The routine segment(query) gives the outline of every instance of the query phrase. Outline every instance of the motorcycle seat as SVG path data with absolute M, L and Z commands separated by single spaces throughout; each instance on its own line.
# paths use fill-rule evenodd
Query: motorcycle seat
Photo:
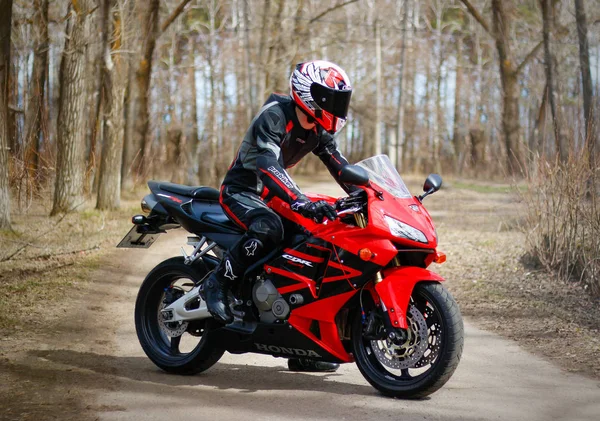
M 234 223 L 223 213 L 214 213 L 203 213 L 200 219 L 205 222 L 214 225 L 223 227 L 233 231 L 237 231 L 238 232 L 243 233 L 243 230 L 238 225 Z
M 207 200 L 214 201 L 218 201 L 220 193 L 217 189 L 211 187 L 205 186 L 190 186 L 182 185 L 166 182 L 161 182 L 158 187 L 163 190 L 169 192 L 189 197 L 195 199 Z

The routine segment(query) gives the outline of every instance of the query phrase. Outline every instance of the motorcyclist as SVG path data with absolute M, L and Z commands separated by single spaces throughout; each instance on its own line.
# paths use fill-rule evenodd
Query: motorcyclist
M 227 291 L 233 284 L 242 280 L 247 267 L 283 241 L 284 230 L 281 218 L 267 206 L 268 201 L 275 196 L 290 204 L 291 209 L 305 217 L 321 222 L 326 218 L 332 220 L 336 218 L 335 207 L 324 201 L 311 201 L 298 188 L 286 171 L 311 151 L 318 156 L 338 183 L 348 192 L 353 188 L 338 181 L 338 176 L 342 167 L 349 164 L 338 149 L 333 137 L 345 124 L 352 91 L 349 79 L 343 69 L 328 61 L 317 60 L 298 64 L 290 77 L 290 95 L 271 94 L 252 122 L 225 177 L 220 190 L 220 203 L 230 219 L 246 231 L 242 237 L 225 255 L 220 265 L 206 281 L 203 292 L 209 312 L 218 320 L 226 324 L 233 322 L 228 300 Z M 298 371 L 329 371 L 337 369 L 337 364 L 294 359 L 289 361 L 290 369 Z

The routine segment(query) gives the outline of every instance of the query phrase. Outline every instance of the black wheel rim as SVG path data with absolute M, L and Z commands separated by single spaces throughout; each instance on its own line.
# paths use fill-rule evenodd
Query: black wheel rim
M 182 289 L 184 293 L 192 289 L 194 285 L 194 281 L 189 274 L 174 271 L 164 274 L 159 277 L 151 291 L 145 299 L 142 324 L 144 333 L 155 354 L 171 363 L 184 363 L 192 359 L 201 349 L 207 338 L 205 321 L 190 322 L 186 327 L 184 332 L 178 336 L 171 336 L 165 329 L 164 322 L 161 327 L 161 315 L 160 310 L 165 306 L 163 302 L 167 293 L 173 288 Z M 176 330 L 178 326 L 166 326 L 172 328 L 171 331 Z
M 446 336 L 444 318 L 440 308 L 435 299 L 423 288 L 416 288 L 411 299 L 411 305 L 422 314 L 427 325 L 427 348 L 423 356 L 418 360 L 414 366 L 408 368 L 392 369 L 383 364 L 374 351 L 372 341 L 361 337 L 361 344 L 366 363 L 374 374 L 384 383 L 390 383 L 404 387 L 409 387 L 419 382 L 429 375 L 439 366 L 445 345 Z

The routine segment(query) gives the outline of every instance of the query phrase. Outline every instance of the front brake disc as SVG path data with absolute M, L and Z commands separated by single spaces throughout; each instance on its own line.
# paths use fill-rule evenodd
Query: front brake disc
M 428 330 L 426 321 L 424 317 L 418 309 L 414 305 L 410 305 L 407 316 L 408 327 L 407 334 L 407 340 L 398 346 L 388 339 L 371 341 L 371 346 L 374 354 L 379 362 L 388 367 L 394 369 L 403 369 L 414 368 L 419 361 L 423 356 L 428 346 Z

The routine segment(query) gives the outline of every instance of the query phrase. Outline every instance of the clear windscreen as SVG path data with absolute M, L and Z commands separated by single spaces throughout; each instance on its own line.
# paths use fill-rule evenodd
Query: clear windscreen
M 370 180 L 393 195 L 399 198 L 408 198 L 412 197 L 404 182 L 387 155 L 378 155 L 361 161 L 356 164 L 362 167 L 368 172 Z

